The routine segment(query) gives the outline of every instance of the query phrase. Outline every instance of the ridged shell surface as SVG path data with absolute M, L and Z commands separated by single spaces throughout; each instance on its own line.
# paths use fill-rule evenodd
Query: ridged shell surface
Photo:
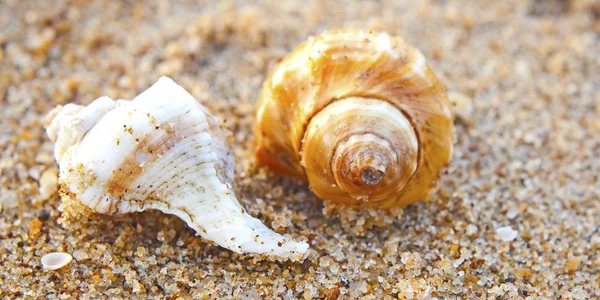
M 151 209 L 156 209 L 180 217 L 201 236 L 235 252 L 252 252 L 294 259 L 301 258 L 307 249 L 308 244 L 294 241 L 272 231 L 247 213 L 239 203 L 233 190 L 234 162 L 233 153 L 227 140 L 228 133 L 220 128 L 218 121 L 184 89 L 168 78 L 164 77 L 132 101 L 124 100 L 114 101 L 106 97 L 99 98 L 87 106 L 70 104 L 63 107 L 58 107 L 48 115 L 48 135 L 55 143 L 55 155 L 60 167 L 59 181 L 62 186 L 62 196 L 75 198 L 96 212 L 109 214 L 135 212 Z
M 264 84 L 258 108 L 256 128 L 256 153 L 258 162 L 280 174 L 295 175 L 306 179 L 315 193 L 323 199 L 356 206 L 376 206 L 386 208 L 413 203 L 426 197 L 450 159 L 453 139 L 453 118 L 444 88 L 427 63 L 422 53 L 401 40 L 385 33 L 354 30 L 333 30 L 311 38 L 299 46 L 278 65 Z

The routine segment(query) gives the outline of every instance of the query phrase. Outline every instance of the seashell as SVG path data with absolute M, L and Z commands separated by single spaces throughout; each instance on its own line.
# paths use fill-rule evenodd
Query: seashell
M 292 259 L 301 259 L 309 246 L 305 243 L 294 241 L 274 232 L 248 213 L 239 203 L 233 190 L 234 162 L 233 152 L 228 143 L 228 133 L 219 126 L 219 122 L 185 90 L 169 78 L 163 77 L 133 100 L 113 100 L 107 97 L 98 98 L 87 106 L 71 104 L 56 107 L 47 116 L 47 134 L 55 144 L 55 157 L 59 165 L 60 197 L 76 199 L 95 212 L 107 214 L 120 214 L 155 209 L 178 216 L 204 238 L 237 253 L 258 253 Z
M 264 84 L 258 107 L 255 140 L 258 165 L 267 167 L 280 174 L 295 175 L 308 181 L 314 193 L 322 199 L 355 206 L 372 206 L 384 208 L 406 205 L 425 198 L 451 157 L 454 127 L 450 105 L 443 85 L 435 75 L 421 52 L 387 33 L 351 30 L 332 30 L 307 40 L 281 61 Z
M 41 262 L 44 269 L 49 270 L 56 270 L 61 268 L 65 266 L 71 262 L 72 261 L 72 257 L 70 254 L 62 252 L 52 252 L 54 253 L 49 253 L 45 255 L 41 258 Z

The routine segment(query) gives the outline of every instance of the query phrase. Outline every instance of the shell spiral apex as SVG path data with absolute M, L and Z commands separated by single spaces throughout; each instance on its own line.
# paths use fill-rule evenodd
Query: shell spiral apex
M 434 187 L 442 169 L 448 164 L 451 155 L 454 130 L 450 104 L 443 86 L 431 69 L 421 52 L 387 33 L 351 30 L 332 30 L 307 40 L 281 61 L 264 84 L 258 107 L 255 144 L 258 163 L 282 174 L 295 175 L 306 179 L 316 195 L 323 199 L 355 206 L 373 206 L 385 208 L 413 203 L 426 197 L 430 189 Z
M 60 168 L 59 179 L 61 186 L 61 196 L 76 199 L 96 212 L 109 214 L 135 212 L 153 209 L 178 216 L 204 238 L 238 253 L 258 253 L 297 260 L 304 257 L 308 247 L 306 243 L 295 241 L 272 231 L 257 219 L 249 215 L 239 203 L 233 189 L 234 157 L 227 140 L 228 132 L 220 128 L 218 121 L 183 88 L 167 77 L 162 77 L 147 90 L 132 100 L 113 100 L 107 97 L 98 98 L 87 106 L 71 104 L 57 107 L 48 114 L 46 122 L 48 136 L 55 144 L 55 156 Z

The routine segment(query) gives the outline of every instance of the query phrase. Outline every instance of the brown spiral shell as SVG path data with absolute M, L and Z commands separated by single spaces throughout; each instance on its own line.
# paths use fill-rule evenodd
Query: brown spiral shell
M 445 89 L 428 64 L 421 52 L 397 38 L 384 33 L 346 29 L 328 31 L 303 43 L 281 61 L 264 84 L 258 107 L 255 144 L 258 163 L 280 174 L 295 175 L 307 180 L 315 194 L 323 199 L 356 206 L 375 206 L 385 208 L 413 203 L 426 197 L 430 189 L 434 187 L 442 169 L 448 164 L 452 152 L 453 118 Z

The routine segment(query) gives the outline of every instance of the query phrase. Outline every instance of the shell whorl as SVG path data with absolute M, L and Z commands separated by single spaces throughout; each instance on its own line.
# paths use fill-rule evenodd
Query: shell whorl
M 239 203 L 233 190 L 234 162 L 233 152 L 227 140 L 229 133 L 221 128 L 217 120 L 185 90 L 170 79 L 163 77 L 147 90 L 132 100 L 114 100 L 104 97 L 96 100 L 87 106 L 70 104 L 51 111 L 47 119 L 47 133 L 55 143 L 55 153 L 60 169 L 59 180 L 62 196 L 75 198 L 95 212 L 109 214 L 135 212 L 153 209 L 178 216 L 203 237 L 233 251 L 240 253 L 252 252 L 294 259 L 301 259 L 309 246 L 305 243 L 293 241 L 272 231 L 258 220 L 249 215 Z
M 307 179 L 314 193 L 326 200 L 360 206 L 373 205 L 385 208 L 408 204 L 423 199 L 434 185 L 442 168 L 446 166 L 451 155 L 453 135 L 452 115 L 444 88 L 429 66 L 421 53 L 401 40 L 382 33 L 351 30 L 333 30 L 311 38 L 282 60 L 265 83 L 258 108 L 255 143 L 258 162 L 278 173 L 299 176 Z
M 47 114 L 45 124 L 47 133 L 51 141 L 55 144 L 54 151 L 56 161 L 60 162 L 68 148 L 80 142 L 86 133 L 108 112 L 116 107 L 116 102 L 107 97 L 100 97 L 87 106 L 83 106 L 74 104 L 68 104 L 64 106 L 60 105 L 56 107 Z
M 417 138 L 410 123 L 400 111 L 387 102 L 374 99 L 353 97 L 338 100 L 327 106 L 313 117 L 306 130 L 302 147 L 302 163 L 312 187 L 317 195 L 336 202 L 345 202 L 348 196 L 363 202 L 383 200 L 400 191 L 416 171 L 417 166 L 418 144 Z

